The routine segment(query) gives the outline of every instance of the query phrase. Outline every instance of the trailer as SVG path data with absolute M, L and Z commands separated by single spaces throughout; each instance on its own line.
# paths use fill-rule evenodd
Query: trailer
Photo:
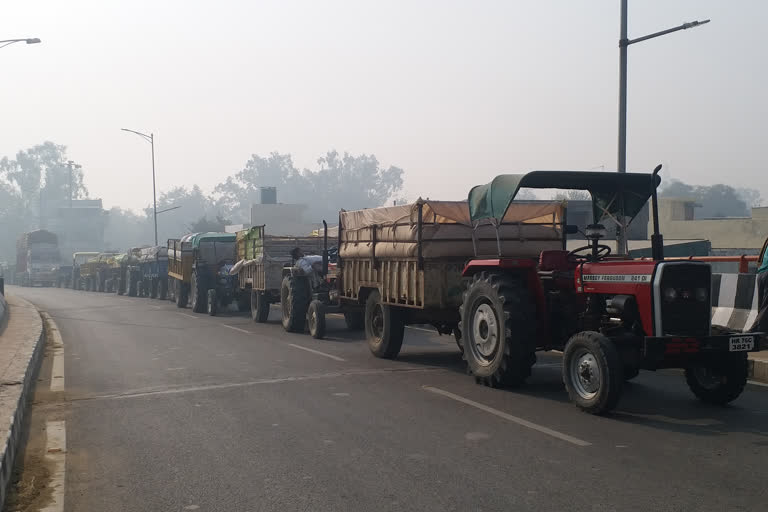
M 108 269 L 112 266 L 115 257 L 119 253 L 109 252 L 104 252 L 92 257 L 79 266 L 79 272 L 80 278 L 83 284 L 83 288 L 87 291 L 105 291 L 104 286 L 106 281 Z
M 85 289 L 85 284 L 84 280 L 81 276 L 81 266 L 91 259 L 99 254 L 98 252 L 75 252 L 72 256 L 72 273 L 70 281 L 72 289 L 79 290 Z
M 239 291 L 250 298 L 251 315 L 254 322 L 263 323 L 267 321 L 271 304 L 280 303 L 281 289 L 285 267 L 295 263 L 291 252 L 298 249 L 305 254 L 321 254 L 323 250 L 323 238 L 318 236 L 298 237 L 266 235 L 266 227 L 262 225 L 237 232 L 236 239 L 237 262 L 231 272 L 237 275 Z
M 166 300 L 168 289 L 168 248 L 160 246 L 142 248 L 139 252 L 138 259 L 138 266 L 140 278 L 140 296 L 155 298 Z

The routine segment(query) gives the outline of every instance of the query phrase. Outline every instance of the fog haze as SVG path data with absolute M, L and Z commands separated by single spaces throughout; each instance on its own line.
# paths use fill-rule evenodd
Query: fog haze
M 403 196 L 453 199 L 465 197 L 468 188 L 501 173 L 541 168 L 616 168 L 619 0 L 458 2 L 280 1 L 32 1 L 5 0 L 0 7 L 0 38 L 40 37 L 42 45 L 16 45 L 0 50 L 2 131 L 0 157 L 48 140 L 67 146 L 69 156 L 82 165 L 91 197 L 103 197 L 105 204 L 138 210 L 151 202 L 150 146 L 137 137 L 120 131 L 122 127 L 156 134 L 158 191 L 198 183 L 206 192 L 243 167 L 252 154 L 290 153 L 298 167 L 316 168 L 316 160 L 330 150 L 375 154 L 384 166 L 395 165 L 405 170 Z M 768 198 L 768 177 L 762 145 L 766 138 L 768 48 L 763 35 L 768 3 L 758 1 L 630 0 L 630 39 L 696 19 L 712 18 L 711 24 L 629 47 L 628 169 L 648 170 L 658 163 L 665 164 L 664 176 L 696 184 L 726 183 L 735 187 L 754 187 Z

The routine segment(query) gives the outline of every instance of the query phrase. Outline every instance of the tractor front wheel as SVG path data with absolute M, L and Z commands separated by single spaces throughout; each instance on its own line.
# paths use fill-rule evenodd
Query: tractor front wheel
M 687 383 L 692 392 L 701 400 L 707 403 L 718 405 L 724 405 L 738 398 L 746 386 L 748 375 L 748 362 L 746 353 L 730 353 L 722 359 L 705 364 L 690 366 L 684 371 Z
M 209 289 L 207 292 L 207 311 L 208 315 L 212 316 L 216 316 L 218 309 L 218 301 L 217 294 L 215 289 Z
M 619 401 L 624 386 L 623 363 L 615 346 L 607 337 L 597 332 L 589 331 L 583 331 L 572 336 L 566 345 L 563 357 L 563 379 L 570 398 L 579 408 L 585 412 L 593 414 L 603 414 L 613 409 Z
M 306 321 L 307 323 L 309 332 L 313 339 L 321 339 L 325 336 L 326 328 L 325 306 L 320 300 L 314 300 L 309 304 Z

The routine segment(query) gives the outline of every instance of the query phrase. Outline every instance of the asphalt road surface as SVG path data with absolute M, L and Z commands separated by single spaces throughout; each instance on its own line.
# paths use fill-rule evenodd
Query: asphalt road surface
M 644 372 L 628 386 L 616 413 L 605 418 L 584 414 L 569 402 L 560 378 L 561 360 L 557 354 L 541 354 L 530 383 L 520 390 L 494 390 L 476 385 L 466 374 L 453 338 L 409 328 L 401 356 L 393 362 L 372 357 L 361 333 L 345 331 L 343 318 L 329 317 L 328 340 L 316 341 L 308 336 L 284 333 L 275 307 L 267 324 L 253 324 L 249 317 L 233 312 L 210 318 L 162 301 L 69 290 L 7 287 L 53 316 L 64 343 L 64 379 L 58 381 L 44 365 L 38 385 L 41 389 L 57 382 L 62 391 L 49 395 L 40 392 L 32 415 L 60 420 L 66 429 L 65 510 L 72 511 L 481 511 L 703 511 L 768 510 L 768 388 L 752 384 L 735 404 L 724 409 L 696 402 L 679 372 Z

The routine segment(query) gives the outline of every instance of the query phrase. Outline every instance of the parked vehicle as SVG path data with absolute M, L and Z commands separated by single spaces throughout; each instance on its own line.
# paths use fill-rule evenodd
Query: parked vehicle
M 137 265 L 139 270 L 140 288 L 140 295 L 145 297 L 158 298 L 164 301 L 167 297 L 168 291 L 168 248 L 160 246 L 142 248 L 139 252 Z
M 73 274 L 73 265 L 59 265 L 58 271 L 56 277 L 56 287 L 61 288 L 69 288 L 72 286 L 71 282 Z
M 185 307 L 188 301 L 195 312 L 216 315 L 220 308 L 237 301 L 239 311 L 247 311 L 250 307 L 249 296 L 239 290 L 237 276 L 229 273 L 234 264 L 236 235 L 232 233 L 215 233 L 209 232 L 188 234 L 178 240 L 172 239 L 168 241 L 168 274 L 171 293 L 178 307 Z
M 82 282 L 82 287 L 87 291 L 105 291 L 104 287 L 107 275 L 105 271 L 113 265 L 114 258 L 118 253 L 110 252 L 104 252 L 90 258 L 84 263 L 79 266 L 80 279 Z
M 602 223 L 586 227 L 587 245 L 572 251 L 544 249 L 537 258 L 509 257 L 501 251 L 493 258 L 472 258 L 462 272 L 469 282 L 460 307 L 465 359 L 477 382 L 493 387 L 522 384 L 530 374 L 537 350 L 563 350 L 563 379 L 571 400 L 584 411 L 597 414 L 612 410 L 619 401 L 625 381 L 635 377 L 640 369 L 683 368 L 689 388 L 702 401 L 724 405 L 741 395 L 747 380 L 747 353 L 765 345 L 765 333 L 734 333 L 711 335 L 711 269 L 709 263 L 690 261 L 664 261 L 662 236 L 659 231 L 656 190 L 659 183 L 659 165 L 653 173 L 630 173 L 537 171 L 522 175 L 501 175 L 486 185 L 474 187 L 467 196 L 472 223 L 498 224 L 507 214 L 520 187 L 586 190 L 591 193 L 596 219 L 608 220 L 634 217 L 651 197 L 653 226 L 653 261 L 634 260 L 623 256 L 612 256 L 610 247 L 599 242 L 607 233 Z M 383 315 L 384 334 L 390 320 Z
M 267 321 L 271 304 L 280 302 L 283 279 L 286 274 L 284 268 L 293 264 L 294 260 L 291 253 L 297 249 L 307 254 L 321 254 L 323 247 L 323 239 L 317 236 L 297 237 L 267 235 L 265 226 L 256 226 L 236 233 L 236 243 L 237 262 L 231 271 L 238 276 L 238 288 L 242 296 L 249 297 L 252 319 L 256 322 L 262 323 Z
M 92 258 L 98 255 L 98 252 L 75 252 L 72 256 L 72 275 L 70 281 L 72 288 L 76 290 L 81 290 L 85 289 L 85 284 L 84 280 L 81 276 L 80 270 L 82 265 Z
M 17 254 L 15 282 L 23 286 L 53 286 L 58 278 L 60 258 L 58 247 L 58 237 L 53 233 L 42 229 L 22 234 L 17 243 Z

